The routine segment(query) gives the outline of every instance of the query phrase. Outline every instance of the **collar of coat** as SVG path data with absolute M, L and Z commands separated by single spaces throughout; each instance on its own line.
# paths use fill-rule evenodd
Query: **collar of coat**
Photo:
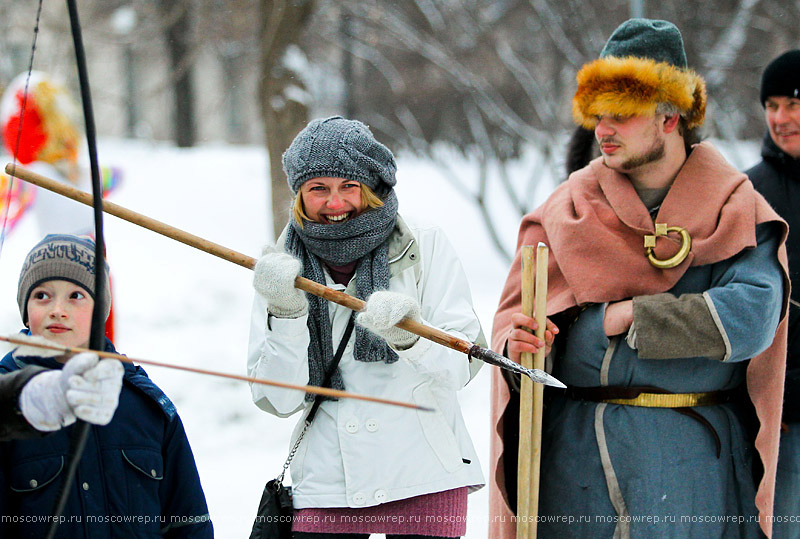
M 647 260 L 643 236 L 655 233 L 654 221 L 627 177 L 604 166 L 600 157 L 572 175 L 544 204 L 522 221 L 520 236 L 524 244 L 536 245 L 540 240 L 551 248 L 549 274 L 548 313 L 552 314 L 580 304 L 615 301 L 635 296 L 660 293 L 671 289 L 691 266 L 700 266 L 725 260 L 756 244 L 756 224 L 773 221 L 780 226 L 784 240 L 788 229 L 785 223 L 754 188 L 745 175 L 731 167 L 710 143 L 704 142 L 695 147 L 679 172 L 658 211 L 655 222 L 686 228 L 692 237 L 692 249 L 685 261 L 675 268 L 664 270 L 653 267 Z M 678 236 L 658 237 L 655 253 L 660 260 L 673 256 L 681 246 Z

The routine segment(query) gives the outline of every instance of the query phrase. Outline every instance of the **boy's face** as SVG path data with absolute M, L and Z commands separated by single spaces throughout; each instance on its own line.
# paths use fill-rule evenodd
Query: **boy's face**
M 33 289 L 27 303 L 28 325 L 30 330 L 33 335 L 41 336 L 65 346 L 76 347 L 88 347 L 91 329 L 91 320 L 94 301 L 89 294 L 83 287 L 64 280 L 50 280 Z

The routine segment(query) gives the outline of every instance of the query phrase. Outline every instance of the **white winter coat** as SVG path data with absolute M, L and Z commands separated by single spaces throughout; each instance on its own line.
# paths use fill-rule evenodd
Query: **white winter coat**
M 478 459 L 467 431 L 456 396 L 479 368 L 479 360 L 470 365 L 466 356 L 422 338 L 408 350 L 398 351 L 399 361 L 392 364 L 355 361 L 353 353 L 354 332 L 339 364 L 346 391 L 415 403 L 436 410 L 427 412 L 350 399 L 324 401 L 290 466 L 295 508 L 351 507 L 358 508 L 466 486 L 479 488 L 485 484 Z M 403 293 L 420 300 L 423 322 L 471 342 L 483 339 L 478 319 L 473 310 L 468 283 L 462 267 L 451 245 L 438 227 L 415 227 L 412 232 L 398 217 L 398 225 L 390 239 L 389 254 L 391 275 L 389 290 Z M 270 318 L 269 328 L 266 323 L 266 302 L 256 293 L 252 317 L 248 363 L 248 375 L 297 384 L 309 383 L 307 355 L 309 340 L 306 315 L 293 319 Z M 302 392 L 260 385 L 250 385 L 254 402 L 266 411 L 282 418 L 309 407 Z M 338 345 L 352 311 L 330 302 L 334 350 Z M 327 275 L 327 286 L 338 290 L 346 290 Z M 292 436 L 292 446 L 304 424 L 300 420 Z M 354 279 L 346 291 L 354 295 Z

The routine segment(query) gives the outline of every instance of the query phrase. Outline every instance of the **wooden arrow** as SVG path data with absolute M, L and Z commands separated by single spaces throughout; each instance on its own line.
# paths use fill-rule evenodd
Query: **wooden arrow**
M 335 398 L 347 398 L 427 411 L 434 411 L 430 408 L 410 403 L 379 398 L 323 387 L 304 385 L 297 385 L 265 379 L 245 376 L 149 360 L 134 358 L 112 352 L 100 351 L 79 347 L 67 347 L 51 342 L 43 342 L 39 340 L 32 340 L 30 336 L 20 334 L 16 336 L 0 336 L 0 341 L 52 351 L 56 351 L 66 355 L 72 355 L 85 352 L 96 354 L 100 357 L 116 359 L 125 363 L 148 365 L 243 381 L 251 383 L 301 391 L 318 395 Z

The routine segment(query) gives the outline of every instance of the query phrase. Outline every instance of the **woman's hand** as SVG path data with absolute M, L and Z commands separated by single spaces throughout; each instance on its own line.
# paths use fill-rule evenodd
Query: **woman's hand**
M 555 336 L 559 331 L 558 327 L 548 318 L 546 322 L 545 339 L 544 343 L 532 333 L 539 328 L 536 320 L 521 313 L 515 313 L 511 315 L 512 328 L 508 336 L 507 349 L 510 359 L 515 362 L 521 363 L 521 354 L 526 352 L 534 354 L 545 345 L 546 354 L 550 353 Z
M 294 287 L 295 278 L 302 272 L 302 264 L 300 260 L 288 254 L 279 251 L 271 245 L 266 245 L 262 251 L 262 256 L 257 262 L 254 269 L 253 287 L 268 302 L 268 311 L 278 318 L 298 318 L 308 311 L 308 303 L 304 292 Z
M 632 300 L 619 301 L 621 302 L 609 303 L 606 308 L 603 324 L 605 335 L 609 337 L 628 332 L 633 322 L 633 307 Z
M 421 323 L 421 307 L 416 299 L 401 293 L 386 291 L 376 291 L 367 300 L 363 311 L 358 314 L 356 319 L 357 323 L 384 339 L 389 345 L 398 350 L 403 350 L 409 348 L 419 340 L 419 336 L 394 326 L 405 317 Z

